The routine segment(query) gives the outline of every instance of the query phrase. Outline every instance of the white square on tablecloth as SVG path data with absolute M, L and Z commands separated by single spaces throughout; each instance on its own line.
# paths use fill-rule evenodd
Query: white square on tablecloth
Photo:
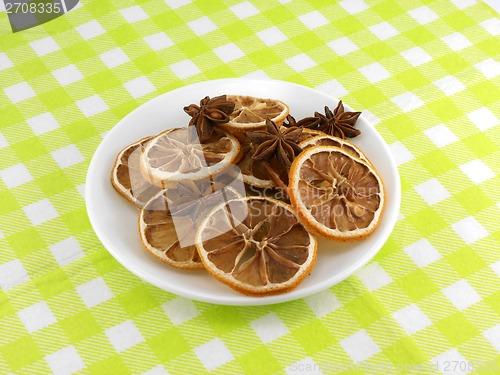
M 366 79 L 372 83 L 375 83 L 381 81 L 390 77 L 391 75 L 380 63 L 376 62 L 371 64 L 360 68 L 359 70 L 366 78 Z
M 33 225 L 39 225 L 49 220 L 56 218 L 59 215 L 49 200 L 48 198 L 41 200 L 32 204 L 22 208 L 26 215 Z
M 288 65 L 294 70 L 299 73 L 313 67 L 317 65 L 317 63 L 306 54 L 304 53 L 297 55 L 292 57 L 285 60 L 286 64 Z
M 270 80 L 270 78 L 265 72 L 261 70 L 257 70 L 257 71 L 252 72 L 245 75 L 241 78 L 250 79 L 255 79 Z
M 369 30 L 382 41 L 390 38 L 399 34 L 399 31 L 393 26 L 387 22 L 383 22 L 369 27 Z
M 500 260 L 496 262 L 490 265 L 490 266 L 495 273 L 500 277 Z M 497 204 L 497 207 L 500 206 L 500 204 Z
M 398 166 L 409 161 L 413 160 L 414 158 L 413 154 L 399 141 L 397 141 L 389 145 L 389 148 L 396 161 L 396 163 Z
M 250 325 L 262 342 L 266 344 L 283 336 L 289 333 L 289 331 L 285 324 L 284 324 L 274 312 L 272 312 L 255 320 L 249 323 Z
M 462 9 L 464 9 L 473 5 L 476 4 L 476 0 L 451 0 L 451 2 L 455 4 L 457 8 Z
M 35 51 L 36 54 L 41 57 L 61 49 L 60 48 L 59 46 L 53 38 L 53 37 L 49 36 L 44 38 L 31 42 L 30 43 L 31 48 Z
M 5 263 L 0 264 L 0 286 L 4 291 L 8 290 L 17 285 L 29 280 L 28 273 L 19 259 L 16 259 Z
M 325 25 L 329 23 L 329 21 L 318 11 L 316 10 L 300 16 L 299 15 L 299 19 L 308 29 L 312 30 Z
M 18 312 L 18 316 L 30 334 L 44 328 L 57 321 L 49 307 L 45 301 L 41 301 L 30 306 Z
M 269 28 L 268 28 L 257 33 L 257 36 L 268 46 L 272 46 L 287 40 L 287 37 L 282 33 L 278 27 L 274 26 Z
M 489 233 L 472 215 L 456 223 L 451 226 L 452 228 L 463 241 L 467 244 L 471 244 L 489 235 Z
M 112 68 L 116 67 L 130 61 L 129 57 L 127 55 L 121 48 L 118 47 L 100 54 L 99 56 L 100 58 L 107 67 L 111 69 Z
M 497 61 L 491 58 L 489 58 L 485 60 L 474 65 L 474 67 L 480 71 L 487 79 L 491 79 L 499 75 L 500 75 L 500 62 Z
M 244 52 L 234 43 L 229 43 L 227 44 L 214 49 L 214 53 L 225 63 L 227 63 L 245 56 Z
M 428 23 L 432 22 L 438 19 L 439 18 L 437 14 L 428 7 L 426 6 L 421 6 L 421 7 L 413 9 L 408 12 L 411 17 L 416 20 L 419 24 L 424 25 Z
M 491 18 L 480 23 L 480 24 L 489 34 L 493 36 L 496 36 L 500 35 L 500 19 L 496 17 Z
M 405 93 L 392 98 L 391 101 L 401 108 L 402 111 L 406 113 L 416 109 L 424 105 L 424 102 L 416 95 L 410 92 Z
M 484 162 L 479 159 L 476 159 L 459 167 L 465 175 L 471 179 L 476 185 L 493 178 L 495 174 Z
M 499 124 L 500 122 L 498 118 L 486 107 L 482 107 L 466 115 L 471 122 L 475 124 L 479 130 L 484 131 L 490 128 Z
M 344 37 L 337 39 L 327 43 L 328 46 L 336 53 L 340 56 L 343 56 L 355 51 L 359 50 L 359 47 L 354 43 L 347 37 Z
M 114 295 L 109 288 L 102 277 L 97 278 L 76 287 L 77 292 L 87 308 L 91 308 L 110 299 L 114 297 Z
M 401 51 L 401 56 L 407 60 L 412 66 L 416 67 L 426 63 L 432 60 L 432 57 L 425 51 L 420 47 L 415 47 L 402 52 Z
M 7 53 L 2 52 L 1 54 L 0 52 L 0 71 L 3 70 L 7 69 L 13 66 L 12 62 L 11 61 L 6 54 Z
M 156 90 L 155 86 L 151 82 L 146 76 L 142 76 L 127 82 L 123 85 L 133 98 L 139 98 L 152 92 Z
M 31 118 L 27 119 L 28 124 L 36 135 L 40 135 L 47 132 L 55 129 L 60 127 L 57 121 L 49 111 L 45 113 L 41 114 Z
M 77 105 L 81 111 L 86 117 L 90 117 L 96 115 L 105 111 L 109 109 L 107 105 L 98 94 L 92 96 L 81 100 L 76 102 Z
M 76 30 L 81 36 L 84 40 L 89 40 L 105 33 L 105 30 L 97 20 L 93 20 L 76 27 Z
M 54 353 L 47 355 L 45 359 L 52 371 L 54 375 L 70 375 L 83 369 L 84 369 L 85 365 L 83 361 L 77 351 L 73 345 L 69 345 L 69 346 Z
M 0 176 L 4 182 L 8 189 L 12 189 L 33 180 L 33 178 L 29 171 L 25 165 L 20 163 L 0 171 Z
M 454 51 L 458 51 L 466 48 L 472 45 L 470 41 L 462 34 L 458 32 L 442 37 L 441 40 L 446 44 Z
M 259 13 L 259 11 L 252 3 L 248 1 L 243 2 L 230 7 L 230 10 L 241 20 L 248 18 Z
M 424 238 L 413 243 L 405 247 L 404 250 L 406 253 L 414 262 L 418 267 L 424 267 L 440 259 L 441 255 L 432 245 L 428 240 Z
M 176 76 L 181 79 L 185 79 L 200 73 L 200 71 L 196 65 L 191 61 L 191 60 L 187 59 L 173 64 L 169 66 Z
M 36 95 L 30 85 L 26 82 L 22 82 L 11 86 L 4 89 L 4 91 L 11 101 L 15 104 L 24 100 L 32 98 Z
M 177 297 L 163 304 L 162 307 L 168 317 L 172 322 L 175 326 L 179 325 L 200 315 L 199 311 L 191 300 L 183 297 Z
M 392 314 L 393 318 L 398 322 L 408 335 L 411 335 L 420 331 L 431 325 L 432 323 L 422 310 L 415 304 L 410 305 L 397 311 Z
M 362 0 L 344 0 L 339 3 L 342 8 L 347 12 L 352 15 L 363 11 L 367 9 L 368 9 L 368 5 Z
M 208 17 L 204 16 L 202 17 L 192 21 L 188 22 L 188 25 L 191 29 L 196 35 L 201 36 L 206 34 L 217 29 L 217 27 L 213 21 Z
M 84 252 L 76 238 L 73 236 L 49 246 L 49 248 L 56 260 L 60 266 L 64 266 L 84 256 Z
M 195 353 L 204 366 L 209 372 L 217 368 L 234 359 L 234 357 L 221 339 L 217 338 L 199 346 L 194 349 Z
M 320 318 L 338 309 L 342 305 L 338 298 L 332 292 L 328 289 L 323 291 L 304 298 L 304 300 L 314 313 L 318 317 Z
M 465 87 L 459 79 L 453 76 L 449 75 L 433 82 L 433 84 L 439 88 L 446 96 L 450 96 L 455 94 L 465 89 Z
M 191 3 L 191 0 L 164 0 L 171 9 L 176 9 L 180 7 L 184 6 Z
M 415 189 L 420 196 L 425 200 L 428 205 L 433 205 L 451 196 L 449 192 L 446 189 L 435 177 L 415 187 Z
M 497 325 L 491 328 L 486 330 L 482 333 L 483 335 L 499 353 L 500 351 L 500 324 L 497 324 Z
M 441 373 L 444 375 L 464 375 L 468 373 L 468 363 L 462 355 L 458 351 L 455 347 L 445 352 L 432 359 L 432 363 L 436 365 Z M 460 364 L 462 363 L 466 364 L 462 368 L 465 368 L 465 370 L 461 370 Z M 458 364 L 457 367 L 453 366 L 454 362 Z
M 482 299 L 480 295 L 472 287 L 465 279 L 462 279 L 443 289 L 442 292 L 459 311 L 465 310 L 472 305 L 478 302 Z
M 74 64 L 71 64 L 67 66 L 56 70 L 52 72 L 52 74 L 61 86 L 66 86 L 70 84 L 74 83 L 84 78 L 82 74 Z
M 51 154 L 54 159 L 59 166 L 64 169 L 72 166 L 79 163 L 83 162 L 85 159 L 76 146 L 73 144 L 68 146 L 67 146 L 58 150 L 51 152 Z
M 174 43 L 164 32 L 160 32 L 155 34 L 144 37 L 145 42 L 155 51 L 161 50 L 170 47 L 174 45 Z
M 374 262 L 360 269 L 356 274 L 363 284 L 371 291 L 378 289 L 392 282 L 391 278 L 378 262 Z
M 381 351 L 378 346 L 364 329 L 362 329 L 357 332 L 346 338 L 340 341 L 340 345 L 355 362 L 359 362 L 367 360 Z
M 123 9 L 119 10 L 119 11 L 126 20 L 130 23 L 135 23 L 148 18 L 149 17 L 147 13 L 143 10 L 143 8 L 138 5 L 136 5 Z
M 316 87 L 316 89 L 325 93 L 335 98 L 340 98 L 348 94 L 348 92 L 340 82 L 335 79 L 326 82 Z
M 455 134 L 448 129 L 444 124 L 440 124 L 430 128 L 423 131 L 429 139 L 438 147 L 441 148 L 457 141 L 458 139 Z
M 144 338 L 135 325 L 131 320 L 129 320 L 114 326 L 106 330 L 105 333 L 111 343 L 114 347 L 117 352 L 120 353 L 144 341 Z

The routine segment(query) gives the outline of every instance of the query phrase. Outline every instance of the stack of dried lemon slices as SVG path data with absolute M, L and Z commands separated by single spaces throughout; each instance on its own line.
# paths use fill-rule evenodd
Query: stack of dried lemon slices
M 145 249 L 165 263 L 180 269 L 205 269 L 218 280 L 242 293 L 255 296 L 282 293 L 297 287 L 313 268 L 317 254 L 317 236 L 338 241 L 353 241 L 362 239 L 374 231 L 378 224 L 384 207 L 385 196 L 383 182 L 364 152 L 344 138 L 358 136 L 361 132 L 354 127 L 361 112 L 346 112 L 341 101 L 333 112 L 326 106 L 323 114 L 317 112 L 297 122 L 289 113 L 288 105 L 279 100 L 235 95 L 202 98 L 199 104 L 187 105 L 184 110 L 191 118 L 188 126 L 167 130 L 157 135 L 144 138 L 128 146 L 118 154 L 111 175 L 112 185 L 119 194 L 139 209 L 139 235 Z

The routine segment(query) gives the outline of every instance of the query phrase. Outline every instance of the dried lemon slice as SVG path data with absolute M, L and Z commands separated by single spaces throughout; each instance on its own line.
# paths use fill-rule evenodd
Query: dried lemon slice
M 200 144 L 195 126 L 177 129 L 166 133 L 162 133 L 151 140 L 142 153 L 140 160 L 141 172 L 146 180 L 159 187 L 172 187 L 181 180 L 198 180 L 219 174 L 238 161 L 241 156 L 241 148 L 237 139 L 227 132 L 217 128 L 206 142 Z
M 280 201 L 264 197 L 245 197 L 217 206 L 201 223 L 196 235 L 196 245 L 201 259 L 206 268 L 215 278 L 234 289 L 248 295 L 265 295 L 282 293 L 297 287 L 310 272 L 316 260 L 317 241 L 298 220 L 293 211 L 291 206 Z
M 350 142 L 345 139 L 340 138 L 324 134 L 310 138 L 300 142 L 299 146 L 303 149 L 315 146 L 331 146 L 338 147 L 345 151 L 349 154 L 368 163 L 372 164 L 371 163 L 366 156 L 360 149 Z
M 368 163 L 354 157 L 347 152 L 337 147 L 327 146 L 315 146 L 305 150 L 294 160 L 290 171 L 289 192 L 291 204 L 296 210 L 303 223 L 312 232 L 323 237 L 343 241 L 351 241 L 366 237 L 377 227 L 383 210 L 385 199 L 384 185 L 381 178 L 373 167 Z
M 118 154 L 112 169 L 110 179 L 113 187 L 121 196 L 139 208 L 143 207 L 145 203 L 158 193 L 161 189 L 145 180 L 141 174 L 139 164 L 141 153 L 144 148 L 153 137 L 146 137 L 126 147 Z
M 199 181 L 186 180 L 178 183 L 176 188 L 163 190 L 150 200 L 142 209 L 139 216 L 139 230 L 141 241 L 145 249 L 165 263 L 177 268 L 194 269 L 199 269 L 203 268 L 195 246 L 195 234 L 200 221 L 204 215 L 216 206 L 229 200 L 242 197 L 233 187 L 225 187 L 228 182 L 228 178 L 222 178 L 218 181 L 211 181 L 207 179 Z
M 261 130 L 266 128 L 266 118 L 270 119 L 278 125 L 282 124 L 289 112 L 289 106 L 280 100 L 258 98 L 249 96 L 233 95 L 227 95 L 227 100 L 235 103 L 235 107 L 230 117 L 229 122 L 217 125 L 231 132 L 240 138 L 247 131 Z

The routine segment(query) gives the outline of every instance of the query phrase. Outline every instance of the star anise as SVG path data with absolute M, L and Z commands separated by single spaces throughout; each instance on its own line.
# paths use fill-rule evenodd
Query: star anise
M 266 160 L 275 158 L 288 170 L 290 167 L 293 160 L 303 150 L 297 145 L 302 132 L 302 128 L 293 127 L 281 132 L 276 124 L 268 118 L 266 121 L 267 130 L 254 131 L 247 134 L 247 136 L 251 143 L 257 147 L 252 157 L 255 160 Z
M 308 117 L 304 118 L 297 122 L 293 116 L 289 115 L 288 115 L 285 120 L 283 124 L 283 126 L 290 128 L 295 127 L 302 127 L 306 128 L 313 129 L 317 128 L 320 121 L 321 120 L 317 117 Z
M 211 98 L 207 96 L 200 101 L 200 105 L 191 104 L 183 109 L 188 115 L 192 117 L 189 123 L 189 126 L 195 125 L 201 143 L 205 142 L 210 138 L 213 133 L 215 124 L 223 123 L 227 123 L 230 119 L 229 115 L 233 112 L 235 104 L 236 103 L 228 101 L 226 95 Z
M 344 111 L 344 107 L 342 101 L 339 101 L 339 103 L 332 113 L 328 106 L 325 106 L 325 115 L 315 113 L 315 117 L 321 118 L 318 127 L 318 129 L 330 135 L 344 139 L 347 137 L 352 138 L 358 136 L 362 132 L 358 129 L 354 128 L 355 124 L 362 112 L 348 112 Z

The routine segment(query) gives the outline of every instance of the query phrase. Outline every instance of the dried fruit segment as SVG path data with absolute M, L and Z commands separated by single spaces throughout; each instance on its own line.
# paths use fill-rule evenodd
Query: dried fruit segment
M 371 163 L 366 156 L 360 149 L 350 142 L 344 139 L 332 136 L 326 135 L 320 135 L 307 139 L 298 144 L 304 149 L 309 148 L 315 146 L 331 146 L 338 147 L 354 157 L 355 157 L 371 164 Z
M 139 208 L 143 207 L 145 203 L 158 193 L 161 189 L 145 180 L 142 175 L 140 169 L 140 157 L 143 149 L 153 137 L 146 137 L 128 146 L 119 153 L 115 161 L 111 174 L 111 182 L 113 187 L 120 195 Z
M 384 187 L 381 178 L 370 164 L 355 157 L 338 147 L 326 146 L 316 146 L 307 149 L 295 159 L 290 172 L 290 179 L 289 192 L 292 205 L 297 211 L 299 216 L 310 231 L 324 237 L 344 241 L 350 241 L 363 238 L 370 234 L 378 225 L 383 210 L 385 197 Z
M 292 289 L 299 285 L 309 273 L 315 263 L 317 243 L 315 239 L 298 220 L 289 204 L 265 197 L 246 197 L 231 201 L 215 208 L 201 224 L 196 236 L 196 246 L 205 268 L 216 278 L 236 290 L 249 295 L 265 295 L 281 293 Z
M 200 143 L 196 129 L 193 125 L 192 127 L 177 129 L 167 133 L 163 133 L 151 140 L 142 153 L 140 160 L 140 168 L 145 179 L 155 185 L 162 187 L 172 187 L 179 181 L 187 179 L 198 180 L 220 173 L 238 161 L 241 156 L 239 143 L 235 137 L 220 129 L 215 129 L 212 134 L 205 143 Z
M 207 179 L 198 181 L 187 180 L 179 182 L 176 188 L 163 190 L 150 200 L 140 212 L 139 221 L 139 230 L 143 246 L 152 254 L 164 262 L 178 268 L 195 269 L 203 268 L 195 247 L 195 234 L 200 222 L 212 208 L 229 200 L 242 197 L 233 187 L 227 187 L 228 179 L 223 177 L 215 181 Z

